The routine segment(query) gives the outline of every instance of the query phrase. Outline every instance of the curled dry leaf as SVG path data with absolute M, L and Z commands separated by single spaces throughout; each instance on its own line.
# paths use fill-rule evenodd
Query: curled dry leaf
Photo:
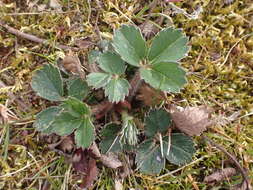
M 92 187 L 94 182 L 97 178 L 98 173 L 98 169 L 96 164 L 96 160 L 92 158 L 89 158 L 87 171 L 82 184 L 81 187 L 84 188 L 88 188 Z
M 111 153 L 109 153 L 106 155 L 101 155 L 100 159 L 103 164 L 108 167 L 114 169 L 118 168 L 123 166 L 121 161 L 118 159 L 116 154 L 109 152 Z
M 217 171 L 210 175 L 205 177 L 204 180 L 204 182 L 211 184 L 212 184 L 223 181 L 224 180 L 225 180 L 230 177 L 235 175 L 236 173 L 236 169 L 232 168 L 224 168 L 224 169 Z
M 214 123 L 213 122 L 210 117 L 211 109 L 205 106 L 199 106 L 195 107 L 187 107 L 181 111 L 176 108 L 177 107 L 172 107 L 170 111 L 173 120 L 179 130 L 190 136 L 198 135 L 198 136 L 202 134 L 202 132 L 206 130 L 208 126 L 212 125 Z
M 80 75 L 81 78 L 85 78 L 85 73 L 83 69 L 82 68 L 81 62 L 80 61 L 77 55 L 73 55 L 73 53 L 69 53 L 69 55 L 65 56 L 62 62 L 62 64 L 65 70 L 66 68 L 66 71 L 71 72 L 71 73 Z

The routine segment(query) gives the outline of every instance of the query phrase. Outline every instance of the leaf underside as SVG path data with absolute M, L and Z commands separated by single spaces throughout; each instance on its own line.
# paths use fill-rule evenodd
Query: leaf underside
M 147 69 L 141 68 L 140 70 L 141 78 L 143 79 L 154 88 L 169 92 L 175 92 L 173 93 L 179 92 L 182 87 L 186 84 L 185 72 L 177 63 L 171 62 L 161 62 L 163 63 L 158 63 L 151 66 L 151 68 Z
M 31 85 L 34 91 L 41 97 L 51 101 L 62 101 L 63 99 L 63 84 L 61 76 L 59 69 L 51 64 L 46 64 L 48 65 L 44 65 L 41 69 L 37 70 L 33 76 L 32 80 Z
M 121 28 L 115 31 L 113 41 L 113 45 L 118 54 L 122 57 L 123 60 L 130 64 L 134 66 L 139 66 L 141 61 L 145 58 L 147 50 L 146 44 L 139 29 L 133 26 L 131 26 L 123 25 Z

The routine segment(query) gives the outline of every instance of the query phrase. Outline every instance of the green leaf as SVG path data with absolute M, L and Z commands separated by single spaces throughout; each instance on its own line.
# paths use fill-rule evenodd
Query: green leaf
M 42 111 L 36 115 L 36 120 L 33 125 L 36 130 L 41 131 L 46 133 L 50 133 L 50 130 L 48 130 L 52 124 L 55 120 L 56 116 L 59 115 L 59 114 L 62 109 L 61 107 L 53 106 Z
M 109 101 L 112 102 L 118 103 L 119 101 L 123 101 L 126 95 L 128 95 L 129 91 L 130 85 L 126 79 L 118 78 L 114 78 L 116 79 L 113 79 L 106 85 L 104 89 L 105 89 L 105 95 L 108 96 Z
M 121 151 L 121 146 L 119 140 L 119 135 L 118 135 L 120 131 L 121 127 L 118 125 L 114 123 L 110 123 L 106 125 L 101 132 L 102 139 L 99 146 L 101 150 L 102 153 L 104 154 L 108 152 L 117 152 Z
M 145 119 L 145 134 L 149 137 L 153 137 L 156 133 L 160 132 L 161 133 L 166 132 L 171 125 L 171 118 L 169 114 L 163 109 L 159 109 L 157 110 L 151 110 L 148 115 Z
M 69 97 L 68 99 L 64 101 L 64 103 L 60 106 L 64 108 L 64 110 L 73 116 L 78 118 L 82 117 L 86 115 L 90 116 L 91 114 L 91 112 L 88 106 L 88 105 L 77 99 L 73 97 Z
M 109 74 L 103 73 L 90 73 L 87 77 L 87 81 L 88 85 L 94 87 L 96 89 L 98 89 L 107 85 L 111 79 L 113 77 Z
M 90 122 L 90 118 L 86 117 L 82 122 L 80 127 L 76 130 L 75 135 L 75 141 L 78 147 L 87 148 L 90 146 L 94 139 L 94 127 L 91 121 Z
M 89 91 L 89 87 L 88 87 L 87 83 L 80 78 L 76 78 L 74 79 L 73 79 L 67 83 L 68 95 L 76 98 L 80 100 L 82 100 L 87 96 Z
M 98 60 L 99 66 L 102 70 L 111 74 L 116 74 L 120 75 L 124 73 L 126 68 L 124 61 L 116 54 L 110 52 L 106 52 L 101 55 Z
M 167 156 L 168 145 L 168 141 L 167 137 L 164 137 L 163 139 L 163 143 L 164 155 L 165 155 L 167 160 L 172 163 L 176 165 L 183 165 L 191 161 L 192 159 L 192 157 L 196 150 L 195 149 L 194 144 L 191 138 L 181 133 L 172 133 L 171 138 L 171 144 L 169 153 Z
M 97 62 L 98 58 L 101 54 L 101 52 L 97 50 L 91 50 L 88 55 L 88 63 L 91 64 L 95 64 Z
M 142 79 L 143 79 L 153 87 L 160 90 L 170 92 L 179 92 L 185 83 L 186 84 L 185 72 L 177 63 L 171 62 L 164 62 L 162 63 L 158 63 L 151 66 L 151 68 L 146 69 L 142 68 L 141 67 L 140 72 Z
M 52 132 L 53 132 L 61 136 L 67 135 L 71 134 L 74 130 L 80 127 L 83 122 L 83 120 L 84 119 L 75 117 L 68 112 L 61 112 L 55 119 L 54 121 L 50 127 Z
M 159 174 L 161 171 L 165 166 L 165 159 L 163 158 L 162 157 L 160 149 L 161 148 L 157 145 L 151 140 L 146 140 L 141 144 L 137 150 L 137 152 L 135 161 L 138 169 L 140 169 L 141 172 L 149 174 Z
M 56 67 L 50 64 L 46 64 L 48 65 L 44 65 L 40 70 L 37 70 L 33 76 L 31 85 L 34 91 L 41 97 L 51 101 L 59 101 L 63 100 L 63 84 L 59 69 Z
M 148 60 L 153 64 L 163 62 L 176 62 L 184 57 L 187 53 L 189 49 L 187 45 L 188 39 L 183 35 L 181 30 L 171 28 L 167 28 L 158 33 L 156 37 L 153 40 L 148 56 Z
M 118 54 L 119 53 L 123 60 L 130 64 L 134 66 L 140 66 L 140 62 L 144 59 L 146 55 L 147 49 L 145 42 L 139 29 L 133 26 L 131 26 L 123 25 L 121 28 L 115 31 L 113 41 L 113 45 Z

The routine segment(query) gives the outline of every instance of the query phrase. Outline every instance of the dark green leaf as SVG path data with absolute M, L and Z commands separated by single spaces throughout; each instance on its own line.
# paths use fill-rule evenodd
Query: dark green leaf
M 167 160 L 172 163 L 176 165 L 183 165 L 191 161 L 192 159 L 192 157 L 195 152 L 194 144 L 191 138 L 181 133 L 172 133 L 171 138 L 171 144 L 169 153 L 167 156 L 168 144 L 168 137 L 164 137 L 163 144 L 164 151 L 164 155 L 165 155 Z
M 109 123 L 111 124 L 107 124 L 101 132 L 102 139 L 100 143 L 100 147 L 101 151 L 103 154 L 109 152 L 117 152 L 121 150 L 121 146 L 119 140 L 119 134 L 121 127 L 118 125 L 114 123 Z
M 68 95 L 76 98 L 80 100 L 82 100 L 87 96 L 89 91 L 89 87 L 88 87 L 87 83 L 80 78 L 77 78 L 73 79 L 67 83 L 68 87 Z
M 141 61 L 145 58 L 147 50 L 147 48 L 144 40 L 139 29 L 133 26 L 131 26 L 123 25 L 120 29 L 116 30 L 114 36 L 113 41 L 113 45 L 116 51 L 119 53 L 123 60 L 130 64 L 135 66 L 139 66 Z
M 75 117 L 68 112 L 61 112 L 55 119 L 55 120 L 50 127 L 52 132 L 53 132 L 61 136 L 67 135 L 71 134 L 74 130 L 80 127 L 83 122 L 83 120 L 84 119 Z
M 151 66 L 151 68 L 147 69 L 141 68 L 140 72 L 143 79 L 153 87 L 160 90 L 170 92 L 179 92 L 185 83 L 186 84 L 185 72 L 177 63 L 173 63 L 173 62 L 168 63 L 162 62 L 164 63 L 158 63 Z
M 41 97 L 51 101 L 59 101 L 63 100 L 63 84 L 59 69 L 56 67 L 50 64 L 46 64 L 48 65 L 44 65 L 40 70 L 37 70 L 33 76 L 31 85 L 34 91 Z
M 89 117 L 86 117 L 82 122 L 80 127 L 76 130 L 75 135 L 75 141 L 78 147 L 87 148 L 90 146 L 94 139 L 94 127 Z
M 90 73 L 87 77 L 87 81 L 88 85 L 94 87 L 92 88 L 98 89 L 107 85 L 111 79 L 113 77 L 109 74 L 103 73 Z
M 33 125 L 38 131 L 47 132 L 45 133 L 50 133 L 50 130 L 48 130 L 52 124 L 55 120 L 56 116 L 59 115 L 59 114 L 62 109 L 61 107 L 52 106 L 42 111 L 36 115 L 36 120 Z
M 161 155 L 160 147 L 157 145 L 151 140 L 146 140 L 140 145 L 137 151 L 136 158 L 136 162 L 135 160 L 138 170 L 139 168 L 141 172 L 149 174 L 159 174 L 164 167 L 165 165 L 165 160 Z
M 69 97 L 68 99 L 64 101 L 64 103 L 60 106 L 64 108 L 64 110 L 73 116 L 79 118 L 85 115 L 88 115 L 88 117 L 91 113 L 89 108 L 88 105 L 73 97 Z
M 111 74 L 115 74 L 120 75 L 124 73 L 126 68 L 124 61 L 116 54 L 110 52 L 106 52 L 101 55 L 98 60 L 99 66 L 102 70 Z
M 176 62 L 181 59 L 185 56 L 189 49 L 187 45 L 188 39 L 183 35 L 181 30 L 170 28 L 166 28 L 168 29 L 163 30 L 157 34 L 157 35 L 153 40 L 149 53 L 148 57 L 149 61 L 153 64 L 163 62 Z
M 118 103 L 119 101 L 123 101 L 126 95 L 128 95 L 129 91 L 130 85 L 126 79 L 118 78 L 114 78 L 116 79 L 113 79 L 106 85 L 104 89 L 105 89 L 105 95 L 108 96 L 109 101 L 112 102 Z
M 162 133 L 167 131 L 171 124 L 171 118 L 169 114 L 163 109 L 158 109 L 160 110 L 151 110 L 145 120 L 145 133 L 148 137 L 152 137 L 153 136 L 157 133 L 159 132 Z

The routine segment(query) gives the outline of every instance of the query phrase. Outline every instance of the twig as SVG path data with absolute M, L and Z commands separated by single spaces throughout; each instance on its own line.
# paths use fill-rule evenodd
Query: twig
M 221 151 L 232 161 L 233 161 L 235 165 L 240 172 L 243 178 L 243 182 L 241 183 L 246 182 L 247 185 L 246 190 L 250 190 L 250 185 L 248 176 L 244 169 L 233 155 L 226 150 L 226 149 L 209 138 L 205 136 L 202 137 L 202 138 Z
M 22 32 L 12 27 L 11 27 L 0 20 L 0 26 L 2 26 L 7 32 L 15 35 L 22 38 L 38 43 L 42 44 L 49 45 L 49 44 L 48 40 L 40 38 L 39 38 L 36 36 Z M 69 50 L 77 51 L 80 49 L 78 48 L 77 48 L 65 45 L 57 44 L 56 43 L 56 47 L 60 49 Z

